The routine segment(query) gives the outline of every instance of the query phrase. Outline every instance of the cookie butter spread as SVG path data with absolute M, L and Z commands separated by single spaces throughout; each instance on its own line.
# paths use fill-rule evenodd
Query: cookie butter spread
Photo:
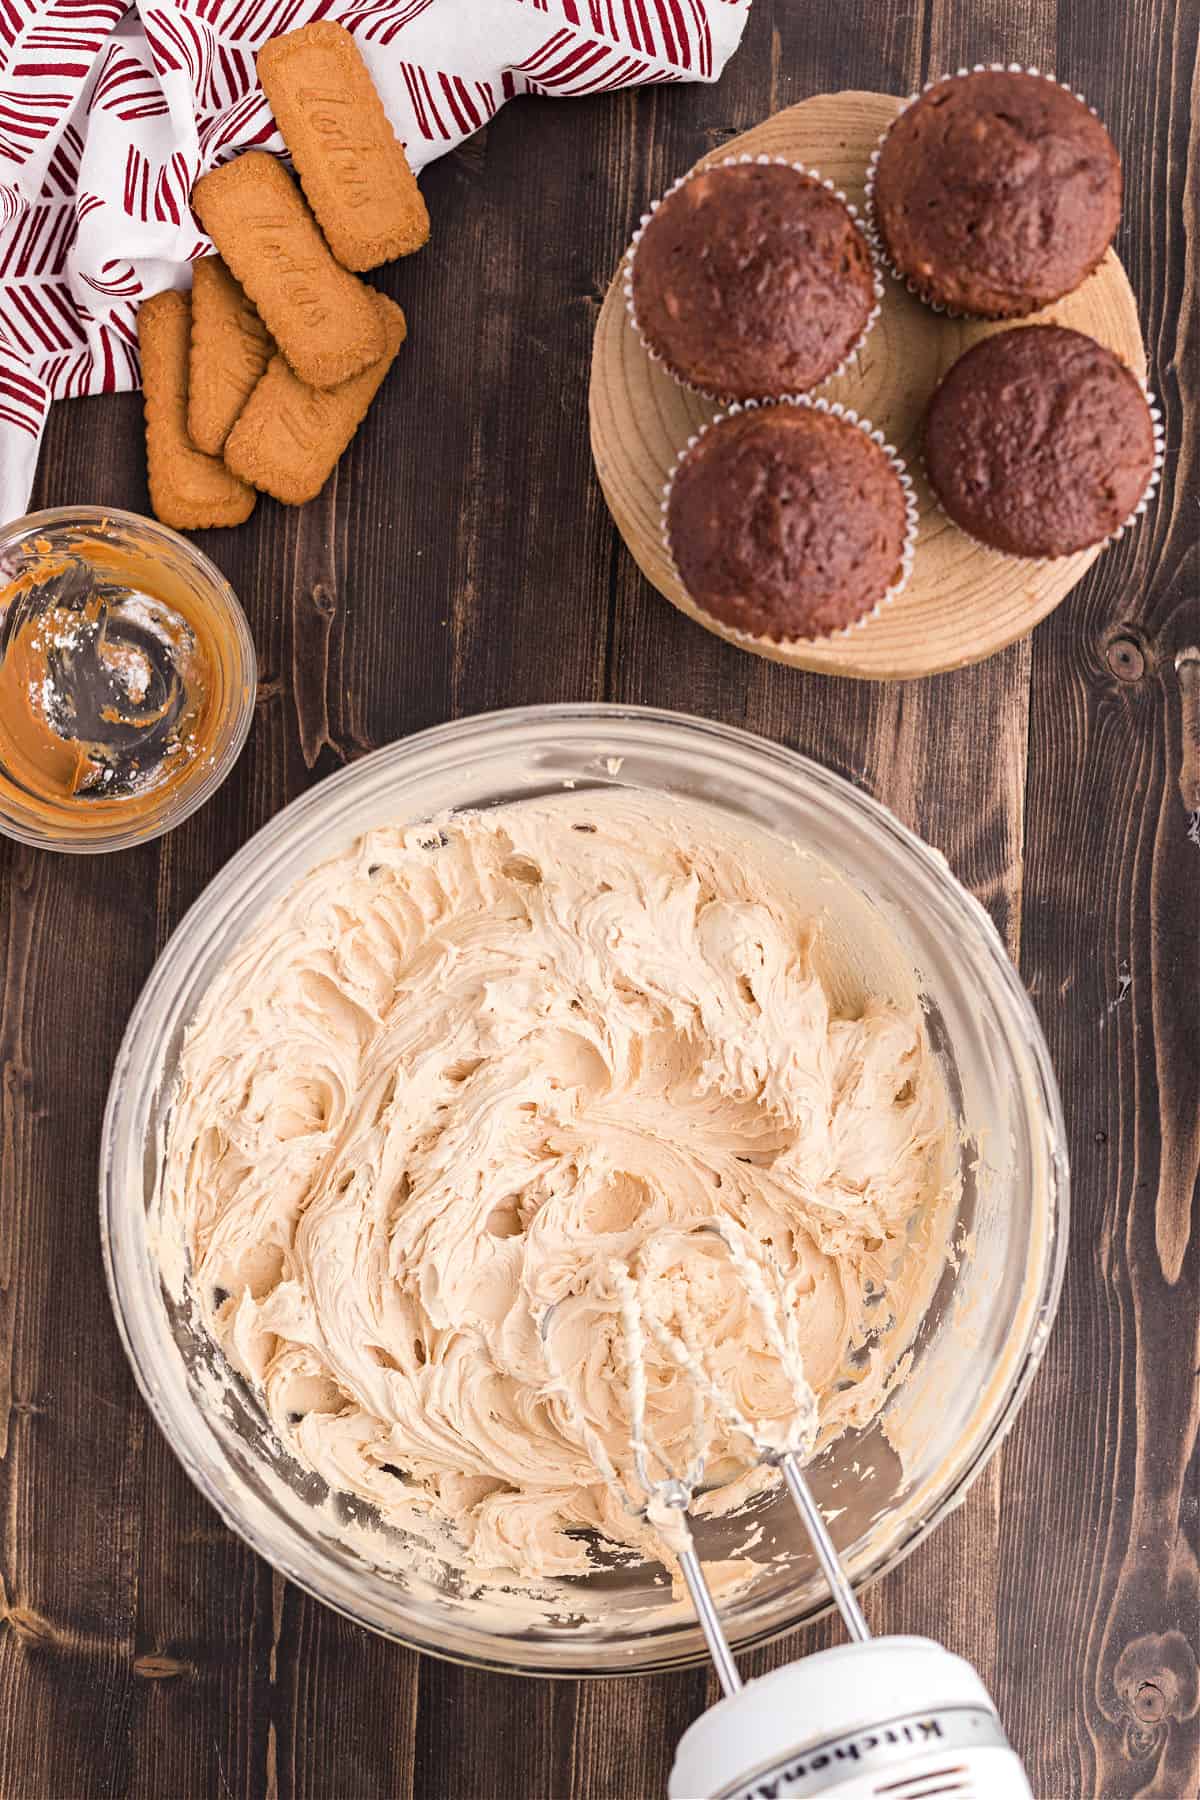
M 61 552 L 44 542 L 0 591 L 0 784 L 26 816 L 62 819 L 73 808 L 101 809 L 107 825 L 116 826 L 158 806 L 165 791 L 191 773 L 196 758 L 208 750 L 213 660 L 203 624 L 148 588 L 147 568 L 133 565 L 98 539 L 93 554 Z
M 186 1281 L 225 1358 L 256 1388 L 280 1438 L 300 1463 L 402 1527 L 425 1515 L 453 1536 L 470 1566 L 531 1576 L 585 1573 L 589 1531 L 638 1553 L 658 1554 L 651 1529 L 631 1510 L 630 1382 L 642 1382 L 647 1440 L 683 1460 L 696 1430 L 697 1386 L 647 1330 L 641 1370 L 631 1371 L 621 1298 L 636 1279 L 641 1305 L 702 1341 L 747 1419 L 787 1421 L 796 1394 L 751 1290 L 713 1222 L 781 1282 L 825 1439 L 874 1416 L 907 1367 L 905 1352 L 945 1260 L 953 1192 L 949 1105 L 917 1002 L 870 992 L 853 946 L 839 942 L 837 909 L 804 898 L 787 845 L 737 834 L 714 812 L 630 791 L 571 792 L 415 826 L 376 830 L 305 878 L 242 943 L 206 995 L 182 1051 L 160 1182 L 161 1232 L 184 1253 L 170 1282 Z M 745 1443 L 701 1394 L 713 1488 L 701 1508 L 726 1511 L 753 1489 Z

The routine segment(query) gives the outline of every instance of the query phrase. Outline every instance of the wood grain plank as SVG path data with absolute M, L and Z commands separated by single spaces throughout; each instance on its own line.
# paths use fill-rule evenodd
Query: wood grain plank
M 69 865 L 11 846 L 0 864 L 0 1111 L 0 1162 L 4 1202 L 0 1241 L 0 1768 L 20 1777 L 20 1790 L 0 1775 L 0 1789 L 55 1799 L 77 1778 L 77 1793 L 99 1792 L 128 1768 L 133 1620 L 141 1527 L 139 1453 L 146 1426 L 107 1311 L 99 1251 L 92 1121 L 99 1116 L 121 1014 L 136 994 L 139 947 L 152 923 L 153 858 L 143 851 L 130 856 L 121 882 L 96 883 L 84 858 Z M 72 944 L 69 1003 L 58 1012 L 44 1001 L 63 981 L 63 946 Z
M 95 1133 L 124 1014 L 131 1005 L 153 952 L 155 851 L 139 848 L 117 863 L 46 856 L 5 842 L 0 849 L 0 934 L 4 948 L 0 1052 L 4 1116 L 0 1126 L 0 1369 L 8 1372 L 7 1396 L 0 1376 L 0 1483 L 0 1687 L 0 1790 L 33 1797 L 104 1793 L 125 1787 L 130 1766 L 136 1586 L 142 1529 L 140 1459 L 147 1425 L 108 1312 L 99 1254 Z M 128 396 L 97 412 L 76 402 L 54 410 L 43 465 L 57 470 L 72 495 L 102 504 L 146 506 L 144 468 L 130 432 L 140 432 L 140 397 Z M 33 504 L 54 502 L 53 480 L 41 475 Z
M 1183 188 L 1195 158 L 1196 10 L 1154 5 L 1104 16 L 1081 6 L 1060 7 L 1059 62 L 1109 121 L 1126 169 L 1126 199 L 1119 241 L 1140 299 L 1154 385 L 1164 404 L 1168 472 L 1161 499 L 1140 530 L 1105 556 L 1067 607 L 1035 640 L 1023 971 L 1038 1001 L 1063 1090 L 1070 1131 L 1075 1215 L 1062 1321 L 1006 1456 L 1014 1477 L 1003 1523 L 1001 1634 L 1005 1664 L 1038 1673 L 1011 1695 L 1017 1735 L 1037 1745 L 1035 1767 L 1046 1792 L 1176 1796 L 1200 1790 L 1196 1631 L 1200 1602 L 1193 1522 L 1197 1484 L 1196 1332 L 1200 1309 L 1200 1251 L 1194 1221 L 1200 1154 L 1200 868 L 1177 787 L 1182 739 L 1174 653 L 1200 638 L 1200 583 L 1196 547 L 1196 204 Z M 1045 1548 L 1037 1566 L 1022 1548 L 1035 1540 Z M 1071 1653 L 1048 1657 L 1045 1638 Z

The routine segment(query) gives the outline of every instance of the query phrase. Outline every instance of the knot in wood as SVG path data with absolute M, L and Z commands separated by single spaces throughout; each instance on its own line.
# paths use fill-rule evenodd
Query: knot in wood
M 1133 1710 L 1139 1721 L 1149 1724 L 1158 1723 L 1163 1717 L 1166 1710 L 1166 1700 L 1161 1688 L 1154 1683 L 1144 1680 L 1137 1688 L 1133 1697 Z
M 1192 1718 L 1200 1708 L 1200 1671 L 1192 1645 L 1179 1631 L 1172 1629 L 1162 1634 L 1145 1634 L 1127 1645 L 1118 1659 L 1114 1674 L 1114 1684 L 1136 1726 L 1152 1731 L 1169 1720 L 1182 1721 Z
M 132 1666 L 134 1674 L 149 1680 L 168 1680 L 189 1673 L 189 1664 L 179 1658 L 160 1653 L 147 1653 L 135 1657 Z
M 1120 680 L 1127 683 L 1139 680 L 1145 672 L 1145 659 L 1142 649 L 1132 637 L 1118 636 L 1107 645 L 1106 660 L 1110 672 Z

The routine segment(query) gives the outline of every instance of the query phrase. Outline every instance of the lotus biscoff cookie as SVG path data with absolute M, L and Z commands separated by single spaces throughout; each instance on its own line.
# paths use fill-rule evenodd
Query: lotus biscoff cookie
M 372 290 L 335 262 L 298 187 L 279 161 L 265 153 L 251 151 L 201 178 L 193 189 L 192 206 L 237 281 L 241 284 L 286 360 L 302 380 L 322 390 L 342 383 L 379 359 L 384 349 L 384 333 Z
M 187 399 L 191 309 L 188 297 L 169 290 L 144 301 L 136 315 L 142 362 L 149 487 L 153 512 L 160 522 L 180 530 L 240 524 L 248 518 L 257 500 L 254 488 L 241 480 L 219 459 L 196 450 L 187 433 Z
M 403 310 L 384 295 L 374 295 L 386 336 L 386 351 L 377 363 L 334 390 L 317 391 L 299 380 L 280 354 L 274 357 L 229 436 L 224 450 L 227 463 L 238 475 L 287 504 L 300 505 L 316 496 L 356 431 L 407 333 Z
M 275 348 L 263 322 L 219 256 L 209 256 L 194 264 L 191 306 L 191 343 L 188 392 L 188 433 L 198 449 L 218 456 L 231 427 L 264 371 Z
M 322 19 L 266 43 L 255 59 L 259 78 L 311 206 L 335 256 L 348 270 L 366 270 L 420 248 L 429 238 L 430 218 L 403 148 L 393 130 L 366 65 L 352 37 L 340 24 Z

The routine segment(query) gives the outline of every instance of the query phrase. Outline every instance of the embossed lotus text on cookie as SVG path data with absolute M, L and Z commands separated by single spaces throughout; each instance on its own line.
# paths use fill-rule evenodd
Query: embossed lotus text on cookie
M 384 335 L 373 292 L 334 260 L 299 189 L 279 162 L 262 152 L 250 152 L 200 179 L 193 191 L 192 206 L 236 279 L 240 282 L 289 365 L 304 382 L 321 389 L 337 386 L 379 359 L 384 349 Z
M 420 248 L 429 239 L 429 215 L 402 147 L 393 130 L 363 58 L 347 30 L 332 21 L 318 21 L 264 44 L 256 60 L 258 74 L 308 199 L 335 256 L 348 269 L 365 270 Z
M 226 461 L 237 474 L 286 504 L 302 504 L 317 495 L 364 417 L 405 336 L 407 327 L 402 309 L 384 295 L 374 295 L 388 343 L 384 354 L 376 364 L 335 389 L 318 391 L 300 381 L 280 355 L 274 357 L 230 435 L 225 448 Z

